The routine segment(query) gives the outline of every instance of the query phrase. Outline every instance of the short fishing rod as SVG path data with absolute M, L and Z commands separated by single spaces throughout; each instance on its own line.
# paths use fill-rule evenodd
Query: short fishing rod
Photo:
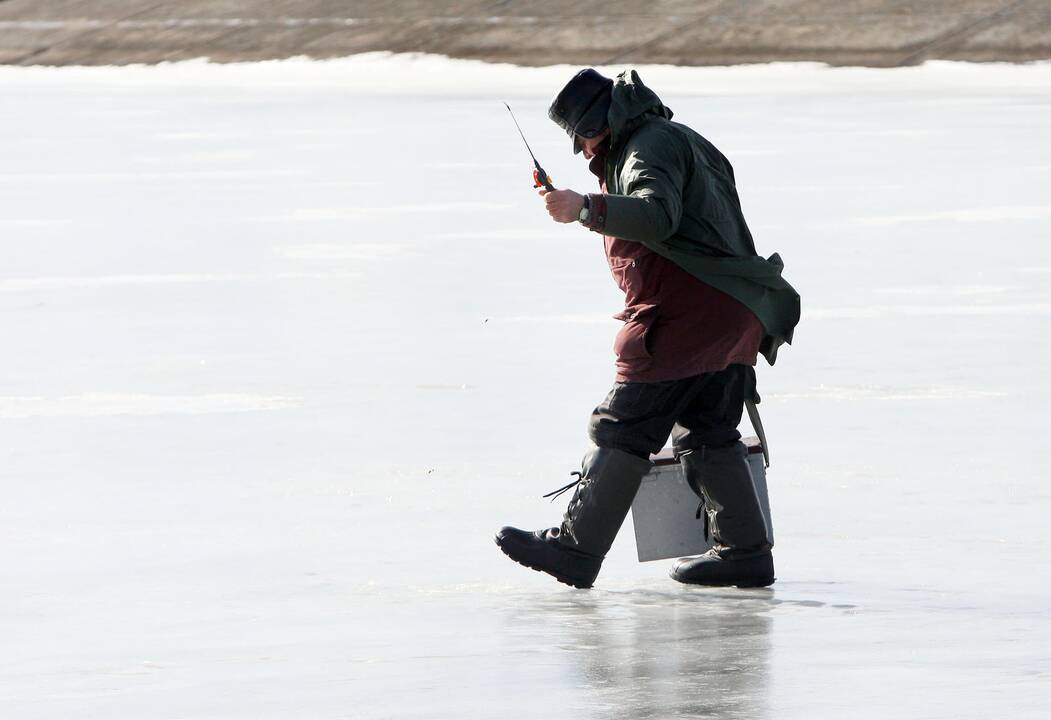
M 505 106 L 508 110 L 529 153 L 534 163 L 535 169 L 533 172 L 534 187 L 543 187 L 550 192 L 555 190 L 550 177 L 541 166 L 533 153 L 513 112 L 508 104 L 504 102 Z

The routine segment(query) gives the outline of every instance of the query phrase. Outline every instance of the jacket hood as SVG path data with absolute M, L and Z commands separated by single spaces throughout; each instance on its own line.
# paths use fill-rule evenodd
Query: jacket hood
M 636 128 L 645 122 L 650 114 L 669 119 L 673 116 L 672 111 L 662 103 L 657 95 L 644 84 L 635 70 L 621 72 L 614 81 L 608 118 L 612 146 L 616 147 L 626 140 Z

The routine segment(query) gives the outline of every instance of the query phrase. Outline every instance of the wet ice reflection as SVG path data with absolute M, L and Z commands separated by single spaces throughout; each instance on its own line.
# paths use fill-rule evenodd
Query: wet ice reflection
M 573 689 L 592 717 L 601 717 L 604 712 L 635 718 L 686 717 L 752 718 L 765 716 L 769 674 L 772 589 L 691 597 L 682 593 L 648 591 L 578 594 L 540 601 L 526 612 L 507 611 L 504 631 L 509 638 L 519 638 L 525 648 L 550 641 L 552 652 L 524 654 L 523 661 L 556 664 L 557 683 Z M 538 627 L 544 630 L 544 638 L 536 638 Z

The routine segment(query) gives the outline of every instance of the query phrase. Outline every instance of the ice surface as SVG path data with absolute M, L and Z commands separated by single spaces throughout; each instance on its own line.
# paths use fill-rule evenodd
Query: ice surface
M 780 252 L 805 305 L 795 344 L 759 376 L 773 460 L 768 480 L 778 534 L 776 586 L 768 590 L 709 590 L 677 586 L 662 563 L 636 564 L 630 528 L 621 533 L 594 591 L 574 591 L 507 561 L 491 542 L 499 525 L 550 526 L 563 512 L 538 496 L 563 484 L 586 447 L 585 421 L 612 381 L 611 346 L 619 300 L 595 234 L 550 223 L 530 186 L 530 162 L 500 100 L 508 100 L 557 185 L 589 190 L 594 182 L 544 111 L 573 68 L 523 69 L 422 57 L 367 56 L 340 61 L 112 68 L 0 68 L 0 310 L 4 329 L 0 373 L 0 716 L 7 718 L 675 718 L 1045 718 L 1051 705 L 1048 376 L 1051 257 L 1051 67 L 936 64 L 892 71 L 781 65 L 720 69 L 641 68 L 641 73 L 683 120 L 712 139 L 735 162 L 741 195 L 761 253 Z

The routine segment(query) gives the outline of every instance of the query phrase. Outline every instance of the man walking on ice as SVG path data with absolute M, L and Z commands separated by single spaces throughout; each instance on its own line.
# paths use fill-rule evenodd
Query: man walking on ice
M 588 431 L 594 446 L 586 455 L 561 526 L 533 532 L 504 526 L 495 541 L 509 558 L 577 588 L 591 587 L 655 454 L 670 437 L 689 486 L 698 494 L 715 546 L 702 556 L 677 560 L 670 573 L 676 581 L 702 585 L 767 586 L 775 581 L 771 546 L 738 429 L 746 399 L 756 398 L 754 365 L 760 352 L 773 365 L 779 345 L 790 341 L 799 316 L 799 296 L 782 277 L 780 257 L 759 258 L 740 206 L 732 166 L 710 142 L 686 126 L 671 121 L 672 113 L 632 70 L 610 80 L 590 68 L 576 74 L 553 101 L 548 115 L 572 137 L 574 153 L 583 153 L 602 191 L 585 195 L 569 190 L 539 191 L 553 220 L 563 223 L 577 222 L 604 237 L 607 259 L 616 283 L 625 294 L 625 309 L 615 317 L 625 322 L 615 339 L 616 373 L 614 388 L 592 414 Z

